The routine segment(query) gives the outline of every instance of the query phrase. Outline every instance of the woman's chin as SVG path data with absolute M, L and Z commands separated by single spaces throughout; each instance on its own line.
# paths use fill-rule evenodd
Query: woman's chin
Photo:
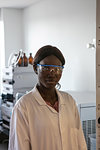
M 56 83 L 54 82 L 47 82 L 45 86 L 47 88 L 52 88 L 56 86 Z

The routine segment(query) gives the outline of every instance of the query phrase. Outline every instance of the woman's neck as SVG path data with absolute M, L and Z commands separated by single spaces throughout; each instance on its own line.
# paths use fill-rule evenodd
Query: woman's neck
M 43 86 L 41 86 L 37 84 L 37 88 L 39 92 L 44 100 L 49 102 L 53 105 L 58 99 L 57 92 L 56 94 L 56 89 L 54 88 L 49 88 L 51 89 L 46 88 Z

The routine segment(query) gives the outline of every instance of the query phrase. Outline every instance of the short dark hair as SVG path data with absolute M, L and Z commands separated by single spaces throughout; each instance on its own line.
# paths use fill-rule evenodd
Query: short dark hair
M 37 64 L 46 57 L 52 55 L 56 56 L 61 62 L 62 63 L 62 67 L 65 63 L 65 59 L 63 55 L 60 50 L 56 47 L 50 45 L 46 45 L 46 46 L 41 47 L 37 52 L 34 57 L 33 61 L 33 65 L 36 65 Z

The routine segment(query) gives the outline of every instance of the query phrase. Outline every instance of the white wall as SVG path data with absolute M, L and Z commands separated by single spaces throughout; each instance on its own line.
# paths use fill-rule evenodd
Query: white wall
M 87 1 L 81 0 L 44 0 L 40 2 L 25 9 L 24 9 L 23 13 L 23 17 L 24 37 L 23 35 L 24 41 L 24 49 L 33 52 L 33 56 L 37 50 L 42 46 L 46 44 L 49 44 L 57 46 L 63 53 L 65 57 L 66 61 L 66 63 L 62 78 L 61 80 L 62 90 L 66 90 L 87 91 L 95 91 L 95 50 L 85 48 L 87 43 L 92 41 L 92 39 L 96 37 L 96 1 L 92 0 L 85 0 Z
M 21 49 L 23 49 L 23 43 L 22 32 L 23 34 L 22 27 L 22 10 L 18 9 L 4 8 L 3 7 L 1 12 L 2 14 L 2 19 L 4 23 L 4 32 L 5 48 L 5 63 L 6 67 L 8 65 L 8 61 L 9 57 L 12 52 L 15 52 Z
M 1 94 L 2 84 L 2 70 L 5 65 L 5 55 L 4 42 L 4 25 L 2 19 L 1 12 L 1 8 L 0 10 L 0 92 Z

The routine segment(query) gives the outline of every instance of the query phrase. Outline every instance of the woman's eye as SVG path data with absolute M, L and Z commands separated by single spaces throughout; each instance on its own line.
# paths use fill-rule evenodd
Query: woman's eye
M 42 69 L 44 71 L 46 71 L 50 69 L 46 66 L 43 66 Z
M 61 70 L 60 66 L 59 68 L 56 68 L 56 71 L 61 71 Z
M 45 67 L 43 65 L 41 69 L 44 70 L 45 70 Z
M 41 66 L 41 71 L 50 71 L 51 72 L 52 71 L 58 73 L 62 71 L 62 68 L 61 67 L 57 67 L 45 66 Z

